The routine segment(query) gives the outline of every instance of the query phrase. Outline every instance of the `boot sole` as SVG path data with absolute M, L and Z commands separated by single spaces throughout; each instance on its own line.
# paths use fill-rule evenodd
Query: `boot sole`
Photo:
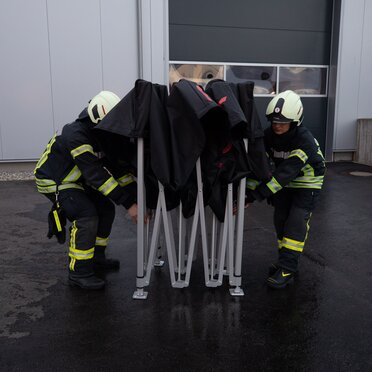
M 102 284 L 94 286 L 85 286 L 81 285 L 74 281 L 70 279 L 68 281 L 69 286 L 74 287 L 78 287 L 82 289 L 91 290 L 99 290 L 104 288 L 105 286 L 105 284 Z

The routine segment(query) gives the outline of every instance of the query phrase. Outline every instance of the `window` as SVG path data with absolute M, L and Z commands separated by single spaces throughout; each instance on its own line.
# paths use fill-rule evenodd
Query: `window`
M 292 90 L 301 95 L 326 95 L 326 85 L 327 69 L 323 67 L 324 68 L 314 67 L 303 67 L 299 66 L 293 67 L 286 67 L 282 66 L 284 67 L 279 67 L 279 92 L 287 90 Z
M 171 62 L 169 66 L 169 81 L 170 85 L 182 79 L 187 79 L 195 82 L 205 87 L 208 82 L 213 79 L 223 79 L 229 82 L 239 83 L 245 81 L 251 81 L 255 83 L 254 92 L 254 96 L 270 96 L 286 90 L 293 90 L 301 96 L 327 96 L 328 66 L 320 65 L 313 66 L 307 65 L 262 64 L 225 63 Z
M 169 82 L 170 86 L 174 83 L 182 79 L 185 79 L 193 81 L 202 86 L 205 87 L 208 82 L 213 79 L 224 79 L 224 68 L 222 65 L 202 64 L 171 64 L 169 70 Z
M 255 82 L 254 89 L 254 94 L 269 94 L 271 95 L 276 93 L 277 68 L 270 66 L 237 66 L 227 65 L 226 74 L 226 81 L 237 83 L 248 80 Z

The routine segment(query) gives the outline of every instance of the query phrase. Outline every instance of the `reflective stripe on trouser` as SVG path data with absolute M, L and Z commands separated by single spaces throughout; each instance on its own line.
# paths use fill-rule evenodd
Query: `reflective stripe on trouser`
M 98 237 L 97 235 L 96 239 L 95 254 L 95 259 L 100 259 L 105 258 L 105 253 L 109 238 L 107 237 L 108 238 Z
M 98 191 L 86 186 L 84 190 L 72 189 L 61 190 L 59 193 L 59 202 L 61 207 L 64 211 L 69 221 L 72 222 L 71 231 L 71 238 L 75 240 L 71 242 L 71 247 L 80 251 L 88 251 L 95 247 L 97 237 L 104 237 L 106 240 L 111 231 L 112 224 L 115 216 L 115 207 L 109 198 L 105 197 Z M 72 268 L 76 271 L 83 271 L 92 270 L 92 259 L 77 259 L 78 255 L 71 250 L 72 257 L 69 257 L 72 262 Z M 55 194 L 43 194 L 54 203 L 55 198 Z
M 95 249 L 94 247 L 96 234 L 98 223 L 98 218 L 94 216 L 92 217 L 84 217 L 73 221 L 70 229 L 69 266 L 69 270 L 73 271 L 84 272 L 92 271 L 92 261 Z
M 317 197 L 319 192 L 315 190 L 293 189 L 283 189 L 274 196 L 274 223 L 277 235 L 279 252 L 279 265 L 291 271 L 296 271 L 298 266 L 298 262 L 304 247 L 308 235 L 311 212 L 314 208 Z

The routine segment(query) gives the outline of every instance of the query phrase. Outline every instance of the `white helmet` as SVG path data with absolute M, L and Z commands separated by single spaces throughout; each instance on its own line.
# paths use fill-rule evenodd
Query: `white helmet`
M 92 122 L 96 124 L 105 117 L 108 112 L 118 103 L 119 103 L 120 99 L 117 95 L 109 91 L 102 91 L 91 99 L 88 106 L 88 114 Z
M 290 122 L 294 123 L 298 126 L 301 125 L 303 118 L 303 105 L 301 101 L 300 96 L 291 90 L 287 90 L 281 93 L 280 93 L 273 98 L 269 103 L 267 107 L 266 114 L 267 119 L 272 122 Z

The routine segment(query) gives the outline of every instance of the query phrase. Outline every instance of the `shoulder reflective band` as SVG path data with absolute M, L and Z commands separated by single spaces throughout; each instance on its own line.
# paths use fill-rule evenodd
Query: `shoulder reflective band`
M 103 195 L 107 196 L 113 189 L 119 185 L 117 181 L 112 177 L 110 177 L 103 185 L 98 188 L 98 192 L 99 190 Z
M 288 238 L 284 237 L 282 241 L 282 247 L 285 248 L 296 251 L 301 252 L 303 251 L 304 243 L 305 242 L 298 241 Z
M 300 149 L 296 149 L 296 150 L 291 151 L 290 155 L 287 157 L 290 158 L 296 156 L 300 158 L 305 164 L 308 159 L 308 157 L 304 151 Z
M 277 180 L 273 177 L 272 178 L 267 184 L 266 182 L 266 186 L 270 189 L 272 193 L 275 193 L 282 189 L 282 187 Z
M 124 176 L 120 177 L 117 181 L 121 187 L 127 186 L 129 184 L 135 181 L 132 175 L 130 174 L 125 174 Z
M 88 144 L 84 144 L 70 151 L 71 154 L 73 158 L 75 158 L 85 152 L 89 152 L 95 155 L 94 151 L 92 146 Z

